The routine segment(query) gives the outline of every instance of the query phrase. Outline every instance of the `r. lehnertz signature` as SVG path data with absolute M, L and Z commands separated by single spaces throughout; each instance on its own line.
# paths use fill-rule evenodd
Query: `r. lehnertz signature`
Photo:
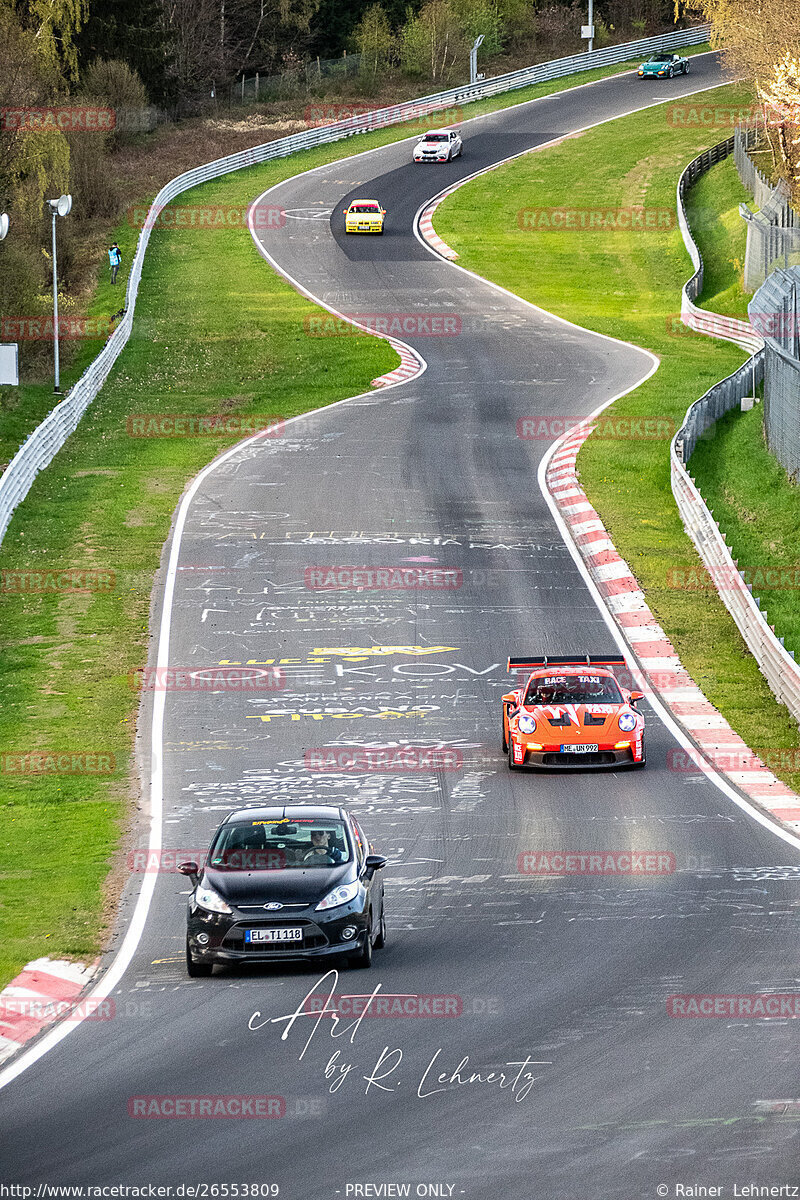
M 518 1103 L 524 1100 L 540 1077 L 533 1072 L 533 1066 L 551 1065 L 550 1061 L 534 1060 L 529 1056 L 478 1069 L 470 1067 L 470 1054 L 463 1055 L 455 1068 L 444 1068 L 445 1047 L 438 1047 L 419 1073 L 415 1072 L 417 1097 L 421 1099 L 466 1087 L 488 1087 L 509 1092 Z M 383 989 L 379 983 L 364 1003 L 363 1010 L 355 1020 L 346 1022 L 338 1015 L 334 1001 L 339 975 L 337 970 L 331 970 L 316 982 L 291 1013 L 275 1017 L 263 1017 L 257 1009 L 249 1019 L 248 1028 L 255 1032 L 269 1025 L 283 1025 L 281 1040 L 286 1041 L 300 1018 L 311 1018 L 315 1022 L 298 1056 L 298 1061 L 304 1058 L 324 1019 L 328 1024 L 330 1038 L 345 1038 L 346 1043 L 353 1047 L 370 1005 Z M 364 1095 L 374 1088 L 383 1092 L 395 1092 L 400 1084 L 400 1070 L 406 1056 L 401 1048 L 385 1045 L 365 1075 L 362 1064 L 344 1059 L 342 1050 L 336 1049 L 325 1064 L 324 1073 L 331 1094 L 346 1086 L 365 1082 Z M 312 997 L 316 999 L 327 990 L 327 996 L 321 1008 L 308 1006 Z

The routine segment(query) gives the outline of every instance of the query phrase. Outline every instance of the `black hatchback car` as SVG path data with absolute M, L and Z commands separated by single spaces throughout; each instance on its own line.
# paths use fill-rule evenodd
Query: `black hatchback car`
M 358 821 L 341 807 L 298 805 L 240 809 L 229 814 L 215 833 L 202 870 L 195 861 L 182 863 L 178 869 L 195 884 L 188 907 L 186 957 L 189 976 L 210 976 L 214 963 L 271 962 L 288 959 L 317 960 L 366 968 L 371 965 L 373 948 L 383 948 L 386 937 L 383 882 L 379 873 L 387 859 L 374 853 Z

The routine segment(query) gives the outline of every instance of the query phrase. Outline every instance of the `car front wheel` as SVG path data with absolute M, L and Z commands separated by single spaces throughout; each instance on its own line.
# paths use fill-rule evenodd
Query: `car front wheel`
M 506 713 L 504 708 L 501 719 L 501 728 L 502 748 L 503 752 L 508 752 L 508 740 L 506 730 Z
M 689 62 L 687 61 L 684 66 L 684 73 L 685 75 L 689 73 Z
M 213 964 L 200 962 L 193 958 L 187 936 L 186 949 L 186 965 L 187 973 L 190 978 L 196 978 L 207 977 L 212 974 Z
M 382 903 L 380 923 L 378 935 L 375 941 L 374 946 L 375 949 L 381 949 L 385 948 L 387 933 L 386 929 L 385 910 Z
M 670 79 L 674 77 L 674 70 L 671 66 L 667 71 L 668 77 Z
M 373 947 L 371 935 L 371 917 L 367 926 L 367 933 L 364 946 L 362 950 L 355 954 L 350 956 L 350 964 L 353 968 L 360 969 L 369 969 L 372 964 L 372 953 Z
M 508 749 L 508 765 L 510 770 L 514 771 L 518 771 L 522 769 L 521 765 L 514 762 L 513 753 L 513 747 L 509 738 Z

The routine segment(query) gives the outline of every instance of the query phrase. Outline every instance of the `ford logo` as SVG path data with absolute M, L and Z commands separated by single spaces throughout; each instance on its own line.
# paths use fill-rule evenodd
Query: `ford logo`
M 273 911 L 282 909 L 283 904 L 278 902 L 271 902 L 264 905 L 265 910 Z

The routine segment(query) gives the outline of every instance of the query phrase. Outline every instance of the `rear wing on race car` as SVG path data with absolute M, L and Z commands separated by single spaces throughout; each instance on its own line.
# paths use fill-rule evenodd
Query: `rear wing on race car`
M 610 667 L 627 666 L 624 656 L 605 656 L 585 655 L 578 657 L 544 656 L 530 656 L 523 658 L 508 658 L 508 672 L 530 669 L 564 666 L 605 666 Z

